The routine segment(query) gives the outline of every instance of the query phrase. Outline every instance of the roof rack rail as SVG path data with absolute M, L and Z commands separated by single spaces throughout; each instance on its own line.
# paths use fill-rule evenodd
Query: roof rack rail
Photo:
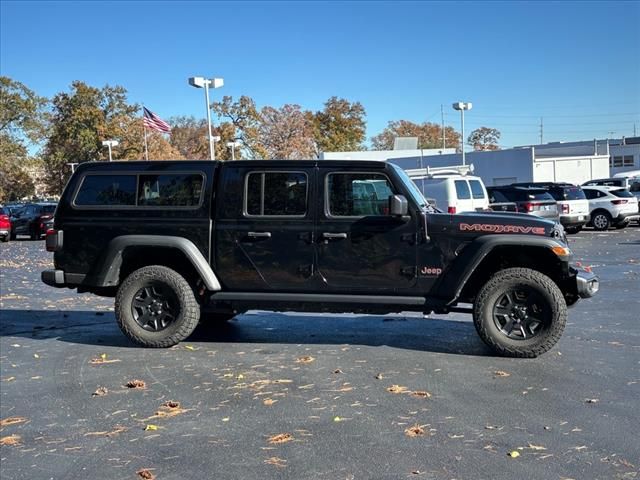
M 407 169 L 406 172 L 410 178 L 431 178 L 442 175 L 450 175 L 452 174 L 465 176 L 474 172 L 474 164 L 468 165 L 459 165 L 439 167 L 429 167 L 417 169 Z

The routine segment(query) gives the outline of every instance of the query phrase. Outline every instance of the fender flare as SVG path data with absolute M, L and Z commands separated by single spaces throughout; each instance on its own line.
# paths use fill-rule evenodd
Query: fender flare
M 207 289 L 211 291 L 221 291 L 221 285 L 211 267 L 198 248 L 189 240 L 183 237 L 151 235 L 124 235 L 113 238 L 108 244 L 101 267 L 96 276 L 96 285 L 103 287 L 118 286 L 123 253 L 126 248 L 133 246 L 140 246 L 173 248 L 182 252 L 191 263 L 198 273 Z
M 521 235 L 495 234 L 478 237 L 465 247 L 444 273 L 436 287 L 436 296 L 446 299 L 448 305 L 456 302 L 465 286 L 482 261 L 496 248 L 507 246 L 513 247 L 550 249 L 557 246 L 563 246 L 551 237 L 537 237 Z

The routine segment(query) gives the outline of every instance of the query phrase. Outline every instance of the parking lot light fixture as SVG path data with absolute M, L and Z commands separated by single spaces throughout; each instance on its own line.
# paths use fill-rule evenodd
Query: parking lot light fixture
M 109 156 L 109 160 L 111 163 L 112 159 L 112 148 L 119 145 L 119 142 L 116 140 L 104 140 L 106 141 L 102 141 L 102 145 L 108 147 Z
M 466 166 L 465 151 L 464 125 L 464 110 L 471 110 L 473 106 L 471 102 L 457 102 L 452 105 L 455 110 L 459 110 L 461 113 L 461 142 L 462 160 L 462 164 Z
M 190 77 L 188 81 L 190 85 L 196 88 L 204 88 L 205 94 L 208 128 L 208 134 L 210 154 L 210 159 L 215 161 L 214 139 L 213 141 L 212 131 L 209 93 L 209 88 L 221 88 L 224 84 L 224 80 L 221 78 L 214 78 L 208 79 L 204 77 Z
M 226 146 L 231 149 L 232 156 L 232 160 L 235 160 L 235 148 L 238 147 L 238 149 L 241 145 L 240 142 L 234 141 L 230 141 L 232 142 L 227 142 Z

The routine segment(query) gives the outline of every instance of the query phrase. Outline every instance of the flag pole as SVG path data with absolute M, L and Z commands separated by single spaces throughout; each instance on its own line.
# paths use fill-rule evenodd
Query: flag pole
M 146 127 L 144 121 L 144 104 L 143 107 L 143 124 L 144 138 L 145 156 L 145 160 L 147 161 L 149 160 L 148 155 L 148 149 L 147 136 Z

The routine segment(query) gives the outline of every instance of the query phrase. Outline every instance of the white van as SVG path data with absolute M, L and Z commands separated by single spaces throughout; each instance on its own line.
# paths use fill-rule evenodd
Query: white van
M 434 199 L 439 210 L 453 214 L 465 212 L 489 210 L 489 200 L 485 186 L 481 178 L 471 175 L 473 171 L 473 165 L 468 166 L 442 167 L 406 170 L 407 173 L 427 199 Z

